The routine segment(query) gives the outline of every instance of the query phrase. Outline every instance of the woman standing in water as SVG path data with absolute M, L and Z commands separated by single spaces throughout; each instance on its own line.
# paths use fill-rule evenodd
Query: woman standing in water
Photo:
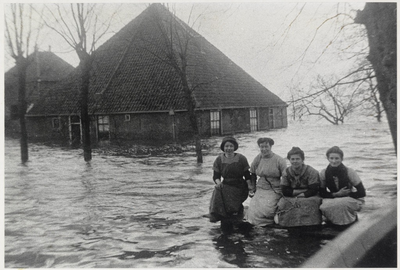
M 286 160 L 272 152 L 272 147 L 274 144 L 274 140 L 270 138 L 260 138 L 257 142 L 261 153 L 256 156 L 251 165 L 250 171 L 252 175 L 252 183 L 257 182 L 255 195 L 250 202 L 249 208 L 247 212 L 246 218 L 249 223 L 259 226 L 264 226 L 274 224 L 274 217 L 278 201 L 281 197 L 280 179 L 287 166 Z M 257 175 L 260 178 L 257 180 Z
M 324 198 L 320 210 L 327 221 L 335 225 L 347 225 L 352 223 L 357 220 L 357 211 L 359 211 L 364 201 L 363 199 L 366 195 L 365 189 L 361 180 L 355 171 L 342 163 L 344 155 L 343 151 L 338 146 L 334 146 L 327 150 L 326 154 L 329 164 L 326 169 L 323 169 L 320 173 L 321 186 L 320 189 L 320 195 Z
M 232 230 L 235 223 L 240 223 L 243 219 L 243 202 L 248 198 L 249 190 L 253 190 L 250 180 L 249 164 L 245 156 L 235 152 L 238 148 L 238 144 L 235 138 L 231 137 L 227 137 L 223 139 L 220 147 L 223 152 L 215 159 L 213 167 L 213 178 L 215 185 L 210 204 L 210 221 L 213 222 L 221 221 L 221 229 L 225 232 Z

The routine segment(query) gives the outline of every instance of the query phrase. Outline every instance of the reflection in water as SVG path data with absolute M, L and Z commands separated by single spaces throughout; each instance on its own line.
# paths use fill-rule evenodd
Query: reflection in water
M 80 149 L 66 149 L 36 144 L 29 145 L 30 161 L 25 165 L 20 164 L 19 142 L 15 140 L 5 140 L 5 267 L 12 268 L 139 268 L 172 267 L 191 268 L 214 267 L 297 267 L 331 239 L 331 235 L 314 234 L 303 231 L 295 233 L 285 230 L 273 228 L 253 228 L 249 230 L 238 228 L 230 235 L 221 235 L 219 224 L 210 223 L 206 216 L 213 187 L 212 176 L 212 164 L 219 151 L 220 137 L 207 139 L 207 144 L 216 146 L 204 152 L 204 163 L 197 166 L 195 156 L 191 153 L 133 158 L 94 153 L 92 162 L 85 163 Z M 345 163 L 357 170 L 367 189 L 367 199 L 364 215 L 374 211 L 396 199 L 397 169 L 395 154 L 386 124 L 362 124 L 327 127 L 292 125 L 287 129 L 236 135 L 240 145 L 238 152 L 244 154 L 250 161 L 258 154 L 257 137 L 268 136 L 275 139 L 274 151 L 283 157 L 293 145 L 303 148 L 306 154 L 306 163 L 319 170 L 326 167 L 325 151 L 329 146 L 340 145 L 345 151 Z
M 216 242 L 215 243 L 216 249 L 221 252 L 223 259 L 227 262 L 231 264 L 237 265 L 239 267 L 246 267 L 246 260 L 247 254 L 245 250 L 245 246 L 243 241 L 238 237 L 236 239 L 231 236 L 226 235 L 222 234 L 212 241 Z
M 283 268 L 298 266 L 314 253 L 331 238 L 332 234 L 309 234 L 298 231 L 289 231 L 285 229 L 267 227 L 263 228 L 252 227 L 254 228 L 244 232 L 240 230 L 228 235 L 222 234 L 214 237 L 213 240 L 215 247 L 221 254 L 223 260 L 229 263 L 237 266 L 241 268 L 255 267 L 270 268 L 278 267 Z

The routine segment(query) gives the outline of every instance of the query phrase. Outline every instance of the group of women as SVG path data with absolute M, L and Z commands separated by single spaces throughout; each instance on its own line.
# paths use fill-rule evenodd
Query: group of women
M 337 146 L 332 147 L 327 150 L 326 155 L 329 164 L 326 168 L 319 172 L 310 166 L 304 163 L 305 157 L 304 152 L 298 147 L 294 147 L 286 154 L 291 166 L 288 167 L 285 159 L 271 151 L 275 141 L 270 138 L 260 138 L 257 142 L 260 152 L 250 165 L 244 155 L 235 152 L 239 146 L 237 140 L 232 137 L 225 137 L 220 146 L 222 152 L 213 163 L 213 178 L 215 185 L 210 204 L 210 222 L 216 222 L 221 221 L 221 229 L 224 231 L 232 229 L 235 223 L 240 223 L 244 221 L 257 226 L 266 226 L 276 224 L 287 227 L 319 225 L 323 222 L 339 225 L 348 225 L 357 220 L 357 213 L 361 208 L 365 195 L 365 189 L 362 182 L 356 172 L 343 164 L 343 151 Z M 249 196 L 251 200 L 248 208 L 245 214 L 243 203 Z

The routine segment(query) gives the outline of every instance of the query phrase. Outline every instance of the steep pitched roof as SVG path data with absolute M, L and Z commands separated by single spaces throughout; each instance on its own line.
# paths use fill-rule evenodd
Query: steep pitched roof
M 189 84 L 193 90 L 193 96 L 197 109 L 210 109 L 217 108 L 282 106 L 286 105 L 282 100 L 263 86 L 233 62 L 204 38 L 168 11 L 160 4 L 152 4 L 137 17 L 96 50 L 90 89 L 89 113 L 116 113 L 179 110 L 186 110 L 186 103 L 179 75 L 173 67 L 165 52 L 168 48 L 166 41 L 169 33 L 172 33 L 174 45 L 179 46 L 178 37 L 180 41 L 189 40 L 187 54 L 187 72 Z M 78 98 L 76 80 L 72 75 L 57 89 L 58 97 L 49 98 L 31 111 L 36 114 L 70 113 L 74 111 L 78 112 Z M 188 33 L 188 39 L 183 38 Z
M 46 85 L 59 81 L 65 77 L 74 70 L 74 67 L 50 51 L 38 51 L 28 56 L 28 60 L 32 60 L 27 69 L 26 80 L 27 85 L 35 85 L 35 87 L 26 87 L 26 94 L 28 102 L 32 102 L 37 96 L 37 91 L 36 84 L 39 78 L 41 82 L 41 91 L 46 91 L 47 89 Z M 16 104 L 18 97 L 18 77 L 16 65 L 5 73 L 4 81 L 5 79 L 5 101 L 9 104 Z

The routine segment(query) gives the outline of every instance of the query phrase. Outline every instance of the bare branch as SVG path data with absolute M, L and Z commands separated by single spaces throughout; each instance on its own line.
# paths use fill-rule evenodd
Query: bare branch
M 11 55 L 15 60 L 17 56 L 17 52 L 15 50 L 15 46 L 14 46 L 12 37 L 10 31 L 10 27 L 11 27 L 8 22 L 7 18 L 5 18 L 5 23 L 6 39 L 8 46 L 10 50 Z
M 16 4 L 12 4 L 11 7 L 13 9 L 12 13 L 13 17 L 13 21 L 15 38 L 16 53 L 17 55 L 21 55 L 22 53 L 21 45 L 21 41 L 19 33 L 21 30 L 22 29 L 18 29 L 17 22 L 18 21 L 17 16 L 17 6 Z
M 348 85 L 364 81 L 368 79 L 375 77 L 370 73 L 366 76 L 361 78 L 350 80 L 352 81 L 348 81 L 342 82 L 346 79 L 358 73 L 365 71 L 371 71 L 371 67 L 362 66 L 357 69 L 347 74 L 338 80 L 333 84 L 324 88 L 321 90 L 303 97 L 299 98 L 300 99 L 286 101 L 288 104 L 295 103 L 302 100 L 307 99 L 314 96 L 318 96 L 329 90 L 338 86 L 344 85 Z

